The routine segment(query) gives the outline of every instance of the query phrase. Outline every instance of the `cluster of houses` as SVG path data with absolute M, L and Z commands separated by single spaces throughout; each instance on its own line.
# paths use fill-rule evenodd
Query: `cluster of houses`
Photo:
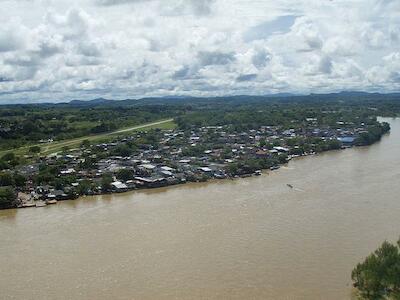
M 145 138 L 148 133 L 140 132 L 128 137 L 117 139 L 111 142 L 90 145 L 41 158 L 35 163 L 19 167 L 17 172 L 28 179 L 26 187 L 19 189 L 18 196 L 22 207 L 41 206 L 77 197 L 82 194 L 92 195 L 110 192 L 124 192 L 130 190 L 144 188 L 154 188 L 189 182 L 205 181 L 211 178 L 222 179 L 236 176 L 229 172 L 227 167 L 231 164 L 256 158 L 285 157 L 285 162 L 296 156 L 314 154 L 312 150 L 308 152 L 300 153 L 293 151 L 298 145 L 289 142 L 290 140 L 314 137 L 323 141 L 336 140 L 344 147 L 352 146 L 359 133 L 367 131 L 367 127 L 362 123 L 357 125 L 339 122 L 334 127 L 318 126 L 318 120 L 313 118 L 307 118 L 307 126 L 296 128 L 283 128 L 279 126 L 263 126 L 259 128 L 235 133 L 229 126 L 215 126 L 201 127 L 189 130 L 182 130 L 156 131 L 151 133 L 156 136 L 156 143 L 135 144 L 136 148 L 128 155 L 115 155 L 116 150 L 121 145 L 129 145 Z M 40 167 L 43 163 L 47 166 L 59 166 L 58 172 L 55 176 L 63 185 L 49 184 L 34 185 L 34 178 L 40 171 Z M 112 179 L 105 189 L 104 182 L 105 174 Z M 262 170 L 257 170 L 252 174 L 259 175 Z M 276 169 L 280 165 L 274 165 L 270 169 Z

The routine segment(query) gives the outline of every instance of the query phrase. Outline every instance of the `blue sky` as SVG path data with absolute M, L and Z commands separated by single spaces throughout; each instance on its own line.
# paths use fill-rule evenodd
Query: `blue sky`
M 102 97 L 117 99 L 175 95 L 214 96 L 240 94 L 265 94 L 285 92 L 300 93 L 320 93 L 348 90 L 391 92 L 400 90 L 400 1 L 396 0 L 268 0 L 168 0 L 0 0 L 0 96 L 0 103 L 59 101 Z

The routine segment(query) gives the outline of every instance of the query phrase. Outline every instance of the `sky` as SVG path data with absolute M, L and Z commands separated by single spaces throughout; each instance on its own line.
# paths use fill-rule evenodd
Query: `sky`
M 97 98 L 120 99 L 175 95 L 184 96 L 261 95 L 280 93 L 323 93 L 350 90 L 387 93 L 400 91 L 400 0 L 78 0 L 0 0 L 0 97 L 0 103 L 17 103 L 56 102 L 78 99 L 92 99 Z

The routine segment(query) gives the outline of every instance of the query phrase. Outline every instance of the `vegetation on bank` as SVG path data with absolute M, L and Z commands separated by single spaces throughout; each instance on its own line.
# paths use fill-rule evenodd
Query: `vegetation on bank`
M 273 126 L 265 125 L 242 131 L 232 130 L 232 124 L 220 126 L 207 126 L 199 127 L 191 125 L 186 129 L 163 130 L 155 129 L 132 133 L 126 136 L 115 136 L 106 143 L 102 142 L 93 143 L 89 140 L 82 140 L 79 146 L 73 149 L 62 149 L 59 153 L 47 156 L 39 155 L 40 151 L 36 146 L 29 149 L 33 156 L 29 164 L 23 164 L 21 158 L 10 152 L 2 157 L 3 169 L 0 173 L 0 186 L 25 195 L 17 197 L 25 199 L 20 203 L 11 197 L 10 192 L 0 208 L 36 205 L 26 198 L 46 201 L 51 199 L 62 200 L 73 199 L 81 195 L 90 195 L 117 191 L 115 184 L 125 186 L 122 190 L 170 185 L 187 182 L 205 181 L 211 178 L 222 178 L 242 176 L 257 175 L 264 169 L 275 169 L 297 156 L 307 155 L 354 145 L 367 145 L 357 139 L 361 134 L 372 137 L 365 139 L 368 143 L 381 137 L 390 127 L 386 124 L 377 122 L 375 118 L 370 117 L 362 122 L 356 113 L 352 118 L 345 122 L 339 120 L 331 127 L 318 122 L 318 118 L 306 118 L 306 123 L 286 122 L 293 125 L 289 129 L 281 125 Z M 353 142 L 346 144 L 340 141 L 340 137 L 352 135 Z
M 374 252 L 367 257 L 364 261 L 356 266 L 352 272 L 351 276 L 354 283 L 354 287 L 358 290 L 359 296 L 363 299 L 373 300 L 386 299 L 400 299 L 400 239 L 397 244 L 393 244 L 386 241 Z
M 163 119 L 168 119 L 177 115 L 181 112 L 182 108 L 178 108 L 171 106 L 152 105 L 137 107 L 84 107 L 69 105 L 49 105 L 26 105 L 4 106 L 0 111 L 0 151 L 18 148 L 23 146 L 54 141 L 62 141 L 111 132 L 121 128 L 125 128 L 152 122 Z
M 0 113 L 0 154 L 4 151 L 51 141 L 60 142 L 83 137 L 111 132 L 121 128 L 131 127 L 139 124 L 150 123 L 157 120 L 179 117 L 181 125 L 185 124 L 187 118 L 192 118 L 191 123 L 198 125 L 205 124 L 205 120 L 202 116 L 207 115 L 207 124 L 236 123 L 238 128 L 248 128 L 261 121 L 268 121 L 271 125 L 283 122 L 290 119 L 290 115 L 299 118 L 312 116 L 314 107 L 317 114 L 321 107 L 327 112 L 338 112 L 344 118 L 354 112 L 367 116 L 397 116 L 400 112 L 399 94 L 382 95 L 378 94 L 348 93 L 337 94 L 277 97 L 259 96 L 241 96 L 206 98 L 174 98 L 164 99 L 160 98 L 136 100 L 114 101 L 106 101 L 102 99 L 86 102 L 74 101 L 68 104 L 12 105 L 2 106 Z M 337 116 L 333 115 L 325 117 L 325 123 L 333 122 Z
M 11 151 L 7 150 L 0 151 L 0 171 L 6 161 L 1 158 L 10 155 L 21 158 L 25 156 L 47 155 L 68 149 L 78 147 L 83 143 L 106 142 L 115 138 L 116 137 L 120 137 L 131 134 L 133 131 L 143 130 L 160 129 L 165 130 L 174 129 L 176 125 L 172 118 L 165 120 L 158 120 L 152 123 L 139 125 L 128 128 L 121 128 L 113 132 L 83 136 L 79 138 L 70 139 L 59 141 L 54 141 L 50 143 L 43 143 L 34 145 L 24 146 Z
M 368 132 L 364 132 L 359 135 L 355 142 L 357 146 L 358 145 L 361 146 L 370 145 L 380 140 L 382 136 L 386 133 L 390 131 L 390 126 L 387 122 L 383 122 L 381 126 L 376 126 L 369 129 Z
M 7 149 L 15 145 L 26 145 L 17 149 L 0 151 L 0 187 L 5 188 L 0 207 L 16 206 L 17 202 L 12 200 L 8 189 L 29 194 L 41 185 L 60 192 L 71 198 L 96 192 L 110 192 L 113 180 L 128 181 L 140 176 L 170 176 L 169 182 L 184 181 L 199 181 L 214 176 L 220 178 L 249 175 L 263 169 L 273 169 L 286 162 L 292 157 L 312 154 L 344 147 L 369 145 L 379 140 L 390 128 L 389 124 L 377 122 L 377 115 L 400 112 L 400 102 L 393 99 L 374 101 L 370 99 L 364 103 L 358 99 L 352 98 L 345 102 L 335 98 L 320 99 L 310 96 L 297 98 L 269 99 L 256 97 L 239 98 L 164 100 L 162 104 L 150 99 L 148 103 L 110 101 L 105 103 L 72 105 L 7 106 L 0 113 L 0 148 Z M 125 169 L 131 160 L 142 161 L 141 165 L 153 164 L 159 172 L 154 173 L 141 170 L 140 163 L 135 162 L 128 166 L 130 170 L 102 173 L 99 165 L 120 156 L 114 163 Z M 161 165 L 175 171 L 171 176 L 161 172 Z M 143 120 L 149 121 L 148 125 L 134 126 Z M 157 123 L 164 117 L 175 117 Z M 191 161 L 183 166 L 180 161 Z M 86 130 L 77 130 L 84 125 Z M 163 130 L 170 130 L 167 134 Z
M 4 209 L 14 207 L 16 207 L 18 203 L 17 204 L 17 199 L 16 194 L 13 188 L 14 187 L 6 186 L 4 187 L 0 187 L 0 209 Z

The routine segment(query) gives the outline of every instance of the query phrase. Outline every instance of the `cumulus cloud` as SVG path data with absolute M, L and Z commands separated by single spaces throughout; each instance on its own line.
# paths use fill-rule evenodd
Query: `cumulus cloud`
M 333 64 L 331 58 L 327 56 L 322 56 L 319 62 L 319 71 L 323 73 L 330 74 L 332 72 Z
M 245 74 L 238 76 L 236 79 L 236 81 L 240 82 L 247 81 L 251 81 L 257 78 L 257 74 Z
M 261 69 L 266 67 L 270 60 L 271 60 L 272 56 L 266 49 L 258 49 L 254 54 L 252 57 L 252 62 L 254 66 L 258 69 Z
M 235 59 L 234 52 L 226 52 L 228 53 L 217 51 L 202 51 L 198 53 L 198 55 L 199 61 L 201 66 L 218 65 L 225 65 L 230 63 L 234 61 Z
M 3 32 L 0 32 L 0 52 L 5 52 L 12 51 L 18 49 L 21 44 L 21 42 L 19 39 L 13 32 L 4 30 Z
M 399 90 L 400 50 L 400 2 L 394 0 L 328 1 L 322 5 L 320 1 L 299 0 L 295 3 L 286 0 L 264 1 L 188 0 L 124 0 L 36 1 L 2 1 L 2 8 L 0 34 L 0 102 L 12 102 L 20 99 L 43 100 L 89 99 L 95 97 L 122 98 L 173 95 L 205 96 L 231 94 L 266 94 L 280 92 L 323 92 L 350 89 L 393 91 Z
M 9 21 L 11 22 L 3 23 L 0 32 L 0 52 L 8 52 L 17 50 L 25 46 L 25 41 L 23 37 L 26 32 L 26 27 L 22 24 L 14 20 Z
M 195 15 L 209 15 L 212 11 L 212 6 L 215 1 L 216 0 L 190 0 L 193 11 Z
M 290 28 L 294 23 L 297 17 L 293 15 L 288 15 L 286 16 L 280 16 L 272 20 L 264 21 L 257 25 L 246 30 L 243 37 L 245 41 L 249 41 L 256 40 L 265 39 L 269 37 L 274 34 L 281 34 L 289 32 Z
M 361 37 L 364 42 L 364 44 L 371 48 L 377 49 L 386 47 L 387 37 L 381 30 L 371 27 L 373 26 L 369 26 L 363 30 L 361 36 Z
M 182 79 L 186 79 L 190 76 L 191 72 L 191 70 L 189 66 L 183 66 L 183 67 L 176 71 L 174 73 L 172 78 L 177 80 Z
M 297 19 L 293 27 L 293 31 L 294 35 L 298 38 L 298 42 L 297 46 L 299 51 L 311 51 L 321 49 L 323 44 L 322 39 L 317 26 L 307 17 L 303 17 L 298 19 Z
M 158 7 L 165 13 L 175 15 L 191 13 L 197 16 L 204 16 L 208 15 L 212 13 L 212 7 L 216 0 L 178 0 L 174 1 L 160 1 Z M 96 0 L 95 3 L 101 6 L 112 6 L 126 4 L 136 4 L 143 3 L 158 2 L 154 0 Z
M 135 3 L 143 2 L 148 1 L 153 1 L 151 0 L 98 0 L 95 2 L 99 5 L 109 6 L 116 5 L 124 4 Z
M 343 56 L 345 57 L 350 56 L 354 56 L 361 51 L 361 47 L 359 43 L 352 39 L 344 37 L 334 36 L 336 37 L 329 38 L 325 43 L 323 47 L 323 51 L 331 55 L 338 56 Z

